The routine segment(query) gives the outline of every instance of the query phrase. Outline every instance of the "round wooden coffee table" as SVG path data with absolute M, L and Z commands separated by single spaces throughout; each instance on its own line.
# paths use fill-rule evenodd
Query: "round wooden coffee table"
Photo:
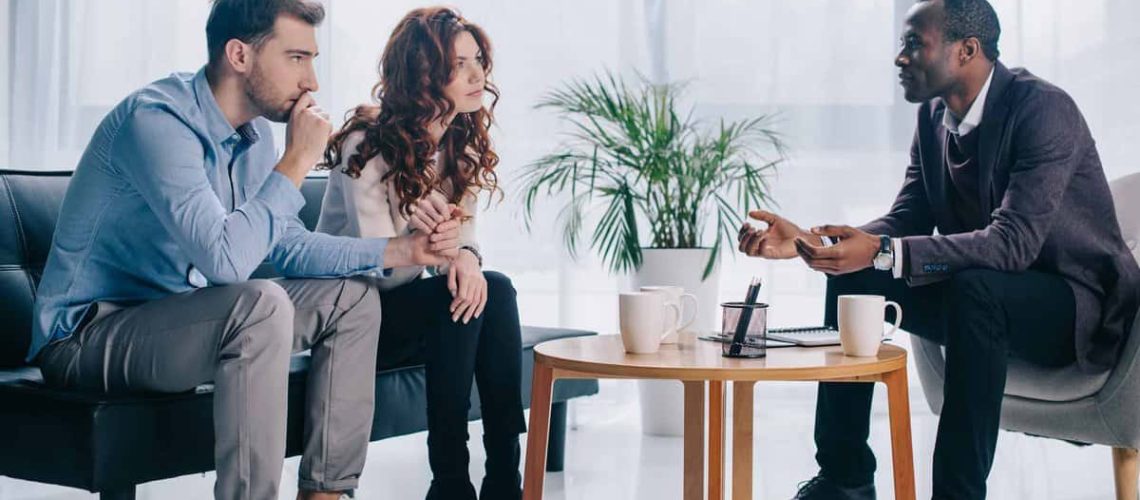
M 523 498 L 536 500 L 542 498 L 553 382 L 561 378 L 612 378 L 680 380 L 684 386 L 684 464 L 683 499 L 702 499 L 705 491 L 705 465 L 708 471 L 708 499 L 724 499 L 725 417 L 725 382 L 731 382 L 733 399 L 732 466 L 732 491 L 734 499 L 751 499 L 752 493 L 753 385 L 758 381 L 820 381 L 866 383 L 883 382 L 887 385 L 896 499 L 914 500 L 915 494 L 905 349 L 885 343 L 876 357 L 845 357 L 838 346 L 809 348 L 791 347 L 768 349 L 766 359 L 739 359 L 722 357 L 720 344 L 696 339 L 692 334 L 682 336 L 679 343 L 665 345 L 655 354 L 627 354 L 618 335 L 569 338 L 542 343 L 535 347 L 531 409 L 526 455 Z M 707 428 L 705 420 L 706 383 L 708 388 Z M 706 429 L 709 437 L 707 455 L 704 441 Z

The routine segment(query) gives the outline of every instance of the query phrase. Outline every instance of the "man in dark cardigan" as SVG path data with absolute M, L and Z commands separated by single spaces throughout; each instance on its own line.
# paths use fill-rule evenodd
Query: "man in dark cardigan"
M 1009 355 L 1047 366 L 1075 365 L 1090 373 L 1111 369 L 1140 304 L 1140 270 L 1122 238 L 1108 185 L 1090 131 L 1074 101 L 1064 91 L 1022 69 L 1009 70 L 998 61 L 1000 27 L 995 11 L 985 0 L 921 0 L 908 12 L 900 51 L 895 61 L 907 101 L 920 104 L 910 163 L 900 193 L 888 214 L 861 227 L 823 226 L 806 231 L 773 213 L 755 210 L 750 216 L 767 224 L 761 231 L 746 224 L 740 231 L 740 249 L 748 255 L 772 259 L 802 258 L 811 268 L 829 274 L 825 323 L 836 325 L 836 296 L 844 294 L 878 294 L 900 303 L 905 311 L 903 329 L 946 346 L 945 399 L 934 452 L 933 490 L 935 499 L 984 499 L 985 482 L 993 462 Z M 820 383 L 818 394 L 815 437 L 820 474 L 800 486 L 796 499 L 874 499 L 875 458 L 867 442 L 873 388 L 871 384 Z

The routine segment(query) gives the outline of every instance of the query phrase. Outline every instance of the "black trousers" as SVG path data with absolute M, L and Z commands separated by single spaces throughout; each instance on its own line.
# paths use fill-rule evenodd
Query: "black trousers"
M 828 278 L 825 324 L 837 325 L 837 296 L 845 294 L 881 294 L 901 305 L 904 319 L 902 329 L 945 346 L 946 359 L 943 407 L 938 427 L 933 466 L 933 491 L 935 499 L 983 499 L 986 494 L 985 482 L 992 465 L 999 426 L 1008 357 L 1012 355 L 1044 366 L 1063 366 L 1075 362 L 1074 320 L 1075 304 L 1071 288 L 1060 276 L 1032 271 L 1011 273 L 988 270 L 965 270 L 946 281 L 914 288 L 882 271 L 869 270 Z M 873 453 L 867 443 L 873 388 L 872 384 L 842 383 L 819 383 L 815 435 L 820 474 L 838 483 L 851 486 L 871 483 L 876 465 Z M 894 312 L 888 308 L 887 319 L 893 321 Z
M 433 474 L 433 491 L 428 497 L 455 498 L 468 497 L 469 481 L 468 477 L 467 420 L 473 379 L 477 384 L 484 427 L 484 444 L 487 457 L 483 490 L 485 498 L 513 498 L 518 496 L 521 479 L 518 472 L 520 456 L 518 437 L 525 429 L 521 391 L 521 332 L 515 290 L 509 278 L 497 272 L 484 272 L 488 285 L 488 300 L 483 314 L 466 324 L 452 321 L 449 308 L 452 299 L 445 276 L 417 280 L 381 294 L 382 314 L 378 361 L 378 369 L 425 364 L 426 379 L 429 461 Z

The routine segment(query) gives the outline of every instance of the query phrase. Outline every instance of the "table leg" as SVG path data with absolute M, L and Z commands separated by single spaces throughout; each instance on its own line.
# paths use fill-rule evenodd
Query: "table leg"
M 705 426 L 704 422 L 705 400 L 705 381 L 684 381 L 684 418 L 683 457 L 684 465 L 683 496 L 684 500 L 703 500 L 704 488 L 704 440 Z
M 708 430 L 709 434 L 708 473 L 709 480 L 708 489 L 708 500 L 723 500 L 724 496 L 725 414 L 725 394 L 724 381 L 709 380 L 709 407 Z
M 524 474 L 523 498 L 527 500 L 538 500 L 542 498 L 548 437 L 549 432 L 553 377 L 553 370 L 549 365 L 536 361 L 533 370 L 531 403 Z
M 753 481 L 753 420 L 754 382 L 748 381 L 733 381 L 733 423 L 732 440 L 733 454 L 732 477 L 732 500 L 748 500 L 752 499 Z
M 905 367 L 884 374 L 883 379 L 887 387 L 892 447 L 892 458 L 896 499 L 905 500 L 914 500 L 916 495 L 914 480 L 913 457 L 908 389 L 907 372 Z

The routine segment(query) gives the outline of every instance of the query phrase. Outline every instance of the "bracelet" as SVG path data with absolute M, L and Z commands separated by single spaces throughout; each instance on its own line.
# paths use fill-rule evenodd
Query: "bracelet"
M 469 245 L 465 245 L 460 247 L 459 246 L 459 250 L 467 250 L 477 258 L 477 261 L 480 268 L 483 266 L 483 257 L 475 247 Z

